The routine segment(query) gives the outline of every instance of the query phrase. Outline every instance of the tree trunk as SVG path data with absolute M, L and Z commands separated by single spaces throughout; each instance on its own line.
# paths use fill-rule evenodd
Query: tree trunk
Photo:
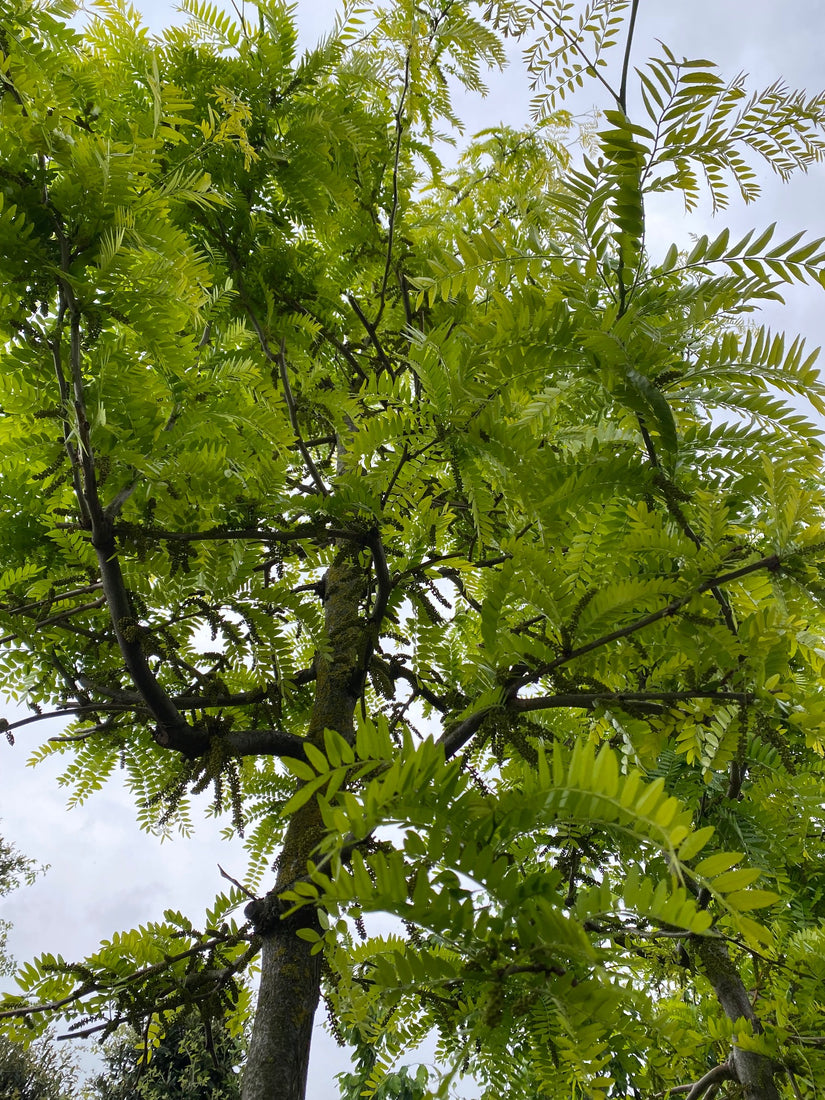
M 310 956 L 311 945 L 295 936 L 296 924 L 291 918 L 278 923 L 271 932 L 263 937 L 261 979 L 252 1037 L 243 1079 L 242 1100 L 303 1100 L 305 1095 L 312 1029 L 320 988 L 320 955 Z
M 713 936 L 693 936 L 692 942 L 693 947 L 721 1005 L 727 1016 L 733 1021 L 744 1018 L 751 1022 L 754 1032 L 760 1033 L 764 1030 L 754 1010 L 740 975 L 734 964 L 724 941 Z M 730 1064 L 736 1079 L 742 1087 L 743 1100 L 781 1100 L 773 1079 L 776 1068 L 771 1058 L 756 1052 L 742 1050 L 734 1045 L 731 1056 Z
M 320 995 L 320 955 L 310 955 L 311 945 L 295 934 L 301 926 L 319 930 L 316 910 L 308 905 L 285 920 L 277 897 L 292 883 L 306 874 L 307 861 L 325 834 L 316 800 L 312 798 L 293 815 L 286 832 L 275 887 L 263 900 L 252 902 L 245 910 L 262 942 L 262 965 L 257 1007 L 242 1089 L 242 1100 L 304 1100 L 314 1015 Z M 316 691 L 307 739 L 323 750 L 325 729 L 333 729 L 351 743 L 354 738 L 354 709 L 362 693 L 370 646 L 370 632 L 363 611 L 368 589 L 368 572 L 359 561 L 359 546 L 353 545 L 341 550 L 325 576 L 325 613 L 326 651 L 316 657 Z

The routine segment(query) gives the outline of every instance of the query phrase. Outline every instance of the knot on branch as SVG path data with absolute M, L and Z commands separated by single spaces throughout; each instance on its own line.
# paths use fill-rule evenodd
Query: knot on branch
M 278 932 L 296 929 L 314 921 L 314 909 L 307 913 L 301 910 L 284 917 L 289 907 L 277 894 L 271 893 L 262 898 L 255 898 L 246 905 L 244 913 L 251 924 L 256 935 L 263 936 L 272 935 Z
M 207 752 L 210 746 L 210 735 L 202 723 L 191 726 L 185 723 L 177 726 L 163 725 L 158 725 L 153 729 L 152 736 L 156 744 L 163 748 L 179 752 L 188 760 L 195 760 Z

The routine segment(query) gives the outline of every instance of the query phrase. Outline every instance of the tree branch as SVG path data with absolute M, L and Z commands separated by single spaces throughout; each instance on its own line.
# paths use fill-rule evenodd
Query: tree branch
M 738 970 L 732 960 L 725 941 L 716 935 L 691 935 L 687 941 L 700 962 L 721 1007 L 731 1021 L 742 1019 L 749 1021 L 755 1033 L 761 1034 L 764 1029 L 754 1009 Z M 742 1087 L 744 1100 L 780 1100 L 779 1094 L 773 1082 L 774 1064 L 768 1056 L 751 1050 L 745 1050 L 734 1045 L 731 1054 L 730 1062 L 735 1078 Z
M 101 980 L 85 982 L 70 994 L 62 998 L 33 1005 L 21 1005 L 15 1008 L 0 1010 L 0 1019 L 23 1018 L 36 1014 L 56 1011 L 75 1003 L 83 997 L 93 992 L 112 993 L 123 985 L 136 983 L 163 971 L 175 963 L 212 950 L 223 944 L 239 942 L 249 938 L 247 931 L 249 925 L 244 925 L 234 933 L 215 935 L 182 952 L 171 955 L 166 955 L 162 961 L 135 971 L 125 977 L 120 974 L 112 974 L 111 984 Z
M 61 342 L 65 316 L 68 305 L 68 297 L 62 282 L 59 289 L 59 307 L 53 335 L 50 344 L 57 383 L 60 397 L 62 414 L 61 420 L 64 449 L 69 458 L 72 474 L 73 485 L 84 528 L 88 529 L 90 522 L 83 492 L 77 449 L 72 441 L 72 433 L 68 418 L 71 405 L 69 389 L 62 365 Z
M 402 679 L 411 685 L 415 694 L 421 697 L 442 714 L 446 714 L 449 708 L 445 700 L 433 692 L 415 673 L 399 664 L 397 660 L 386 661 L 374 653 L 371 660 L 380 666 L 383 673 L 391 680 Z
M 628 32 L 622 67 L 620 87 L 618 101 L 621 110 L 626 116 L 627 110 L 627 86 L 635 26 L 639 4 L 639 0 L 632 0 L 632 5 L 629 20 Z
M 296 439 L 297 444 L 311 478 L 321 495 L 326 496 L 329 491 L 320 475 L 308 449 L 303 440 L 298 423 L 295 401 L 290 385 L 285 352 L 285 341 L 282 340 L 278 356 L 278 363 L 288 414 Z
M 726 1061 L 710 1070 L 700 1079 L 691 1085 L 685 1085 L 675 1086 L 663 1092 L 655 1094 L 652 1100 L 658 1100 L 680 1094 L 686 1094 L 685 1100 L 697 1100 L 712 1087 L 729 1080 L 736 1080 L 736 1076 L 730 1063 Z
M 93 716 L 106 713 L 119 714 L 134 712 L 144 709 L 148 714 L 149 710 L 148 706 L 133 703 L 125 704 L 114 703 L 104 704 L 91 703 L 73 706 L 33 715 L 10 723 L 0 718 L 0 733 L 10 732 L 16 729 L 35 723 L 52 719 L 64 719 L 74 716 L 80 717 L 86 714 Z
M 348 294 L 347 299 L 370 337 L 371 341 L 382 364 L 392 377 L 394 377 L 394 372 L 391 362 L 385 352 L 378 337 L 375 325 L 366 317 L 359 304 L 352 294 Z
M 565 654 L 529 673 L 522 675 L 508 686 L 509 697 L 499 705 L 518 710 L 541 709 L 545 706 L 582 705 L 571 701 L 583 699 L 581 695 L 568 695 L 565 702 L 557 704 L 526 699 L 518 700 L 515 693 L 522 687 L 533 683 L 554 670 L 613 641 L 619 640 L 676 613 L 696 596 L 717 586 L 735 581 L 762 569 L 775 570 L 782 564 L 779 555 L 773 554 L 704 582 L 688 594 L 673 601 L 661 609 Z M 448 758 L 464 746 L 477 731 L 487 714 L 497 708 L 487 707 L 445 731 L 438 740 L 443 744 Z M 721 697 L 733 696 L 738 701 L 747 701 L 746 693 L 721 693 Z M 623 693 L 625 699 L 631 698 L 634 693 Z M 603 694 L 594 693 L 594 699 L 603 698 Z M 566 698 L 558 695 L 547 699 Z M 685 698 L 697 697 L 688 693 Z M 667 693 L 678 697 L 679 693 Z
M 666 606 L 606 635 L 564 654 L 527 675 L 520 678 L 515 686 L 521 687 L 533 682 L 552 671 L 578 658 L 617 640 L 627 637 L 665 618 L 673 616 L 697 596 L 716 587 L 733 582 L 760 570 L 776 571 L 783 562 L 778 554 L 772 554 L 737 569 L 702 582 L 689 593 L 672 601 Z
M 43 599 L 16 607 L 5 606 L 1 609 L 11 615 L 22 614 L 42 608 L 51 608 L 54 604 L 99 590 L 102 586 L 100 582 L 95 582 L 90 584 L 61 593 L 56 593 Z
M 552 18 L 548 20 L 558 33 L 567 41 L 568 47 L 580 56 L 584 62 L 588 73 L 603 85 L 612 98 L 621 107 L 621 101 L 619 95 L 601 74 L 600 70 L 595 63 L 582 49 L 577 38 L 571 35 L 561 21 Z M 529 0 L 532 6 L 542 18 L 548 18 L 542 0 Z
M 438 739 L 438 743 L 444 744 L 445 756 L 448 760 L 465 745 L 477 731 L 484 720 L 493 708 L 487 708 L 471 715 L 457 725 L 445 731 Z
M 403 447 L 401 455 L 395 469 L 392 474 L 386 488 L 382 494 L 381 499 L 381 508 L 385 507 L 394 486 L 401 472 L 409 457 L 408 445 L 405 443 Z
M 400 158 L 404 128 L 403 113 L 410 82 L 410 55 L 409 50 L 406 55 L 402 89 L 395 115 L 396 135 L 392 176 L 392 202 L 388 220 L 388 234 L 386 259 L 380 294 L 379 308 L 373 326 L 377 327 L 385 307 L 387 290 L 391 269 L 395 227 L 399 202 L 399 176 Z
M 435 556 L 405 570 L 395 575 L 393 579 L 395 584 L 409 577 L 414 576 L 428 569 L 446 562 L 459 560 L 466 561 L 470 560 L 463 554 L 458 552 Z M 474 568 L 492 568 L 511 559 L 513 555 L 508 553 L 491 558 L 469 563 Z
M 666 509 L 682 530 L 699 550 L 703 544 L 702 539 L 693 529 L 684 513 L 675 500 L 672 492 L 665 491 L 665 485 L 672 484 L 661 466 L 655 446 L 642 416 L 637 414 L 637 419 L 651 466 L 656 472 L 654 478 L 658 477 Z M 719 606 L 723 621 L 732 635 L 737 636 L 738 632 L 727 595 L 715 585 L 711 591 Z
M 379 629 L 386 612 L 392 589 L 392 584 L 388 567 L 386 554 L 380 534 L 377 530 L 370 536 L 369 543 L 372 553 L 376 579 L 376 590 L 375 601 L 370 616 L 370 622 Z
M 214 527 L 204 531 L 182 532 L 171 531 L 160 527 L 128 523 L 120 523 L 115 526 L 115 533 L 122 535 L 137 534 L 160 541 L 183 542 L 247 540 L 251 542 L 272 543 L 288 543 L 308 538 L 327 536 L 331 539 L 345 536 L 345 532 L 328 528 L 324 519 L 301 523 L 292 528 L 281 529 L 273 528 L 244 528 Z M 77 525 L 57 525 L 69 527 Z
M 629 691 L 580 693 L 576 692 L 545 697 L 515 698 L 507 704 L 508 708 L 517 712 L 528 712 L 554 708 L 583 708 L 590 709 L 600 704 L 615 703 L 642 704 L 653 702 L 666 704 L 697 699 L 705 699 L 720 702 L 734 702 L 742 704 L 749 702 L 754 698 L 751 693 L 741 692 L 696 689 L 698 690 L 637 692 Z
M 161 727 L 170 731 L 185 731 L 188 725 L 150 668 L 143 646 L 142 630 L 138 624 L 121 569 L 112 520 L 106 514 L 99 497 L 90 427 L 85 403 L 80 322 L 80 311 L 67 275 L 70 268 L 71 258 L 66 241 L 61 240 L 61 298 L 66 304 L 70 325 L 70 363 L 77 433 L 79 441 L 78 456 L 82 474 L 75 485 L 79 507 L 87 514 L 91 532 L 91 540 L 96 554 L 105 600 L 116 638 L 127 670 L 146 705 Z
M 35 626 L 38 628 L 55 624 L 62 622 L 74 615 L 103 607 L 106 603 L 105 596 L 102 596 L 97 599 L 80 605 L 65 609 L 47 618 L 40 620 L 35 620 Z

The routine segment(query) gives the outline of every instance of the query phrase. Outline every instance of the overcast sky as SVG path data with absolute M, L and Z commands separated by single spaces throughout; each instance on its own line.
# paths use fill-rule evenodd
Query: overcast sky
M 0 832 L 34 859 L 52 865 L 37 885 L 0 904 L 2 915 L 15 923 L 10 946 L 20 961 L 45 950 L 79 960 L 114 931 L 160 917 L 167 906 L 183 910 L 196 919 L 221 887 L 216 865 L 219 861 L 233 876 L 244 878 L 243 850 L 220 841 L 218 824 L 207 819 L 192 839 L 163 843 L 138 831 L 129 799 L 115 782 L 78 809 L 65 812 L 66 792 L 57 787 L 55 766 L 25 767 L 27 756 L 46 735 L 59 731 L 34 725 L 19 731 L 14 749 L 0 742 Z M 825 77 L 822 67 L 822 43 L 825 39 L 825 6 L 817 0 L 642 0 L 635 61 L 644 61 L 660 38 L 676 53 L 715 59 L 726 77 L 745 69 L 751 73 L 753 86 L 764 86 L 781 76 L 789 85 L 817 91 Z M 784 187 L 768 174 L 763 202 L 746 209 L 736 205 L 718 220 L 717 233 L 726 225 L 737 231 L 778 221 L 786 236 L 801 228 L 816 236 L 825 233 L 823 206 L 823 169 L 818 169 Z M 530 92 L 516 52 L 509 71 L 490 77 L 491 95 L 484 101 L 462 97 L 459 107 L 469 133 L 500 121 L 520 126 L 528 122 Z M 771 313 L 771 323 L 820 343 L 824 336 L 822 291 L 802 290 L 788 294 L 788 308 Z M 671 241 L 688 242 L 690 233 L 713 231 L 706 213 L 688 220 L 671 204 L 654 210 L 648 220 L 652 249 L 664 251 Z M 333 1100 L 337 1095 L 331 1076 L 347 1064 L 327 1036 L 317 1037 L 310 1070 L 310 1100 Z M 337 5 L 328 0 L 302 0 L 296 5 L 305 44 L 327 30 Z M 154 30 L 175 19 L 175 6 L 154 0 L 135 0 Z M 592 106 L 579 100 L 577 110 Z

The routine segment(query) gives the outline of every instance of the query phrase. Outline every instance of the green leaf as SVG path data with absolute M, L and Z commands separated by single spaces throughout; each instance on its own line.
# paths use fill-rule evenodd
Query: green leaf
M 706 845 L 714 834 L 715 830 L 715 826 L 705 826 L 692 833 L 683 841 L 678 850 L 678 857 L 681 862 L 686 862 L 694 858 Z
M 738 891 L 760 878 L 761 873 L 758 868 L 741 868 L 736 870 L 726 871 L 713 878 L 713 889 L 720 893 L 727 893 L 731 891 Z
M 722 852 L 710 856 L 701 861 L 694 869 L 695 874 L 707 878 L 712 878 L 727 871 L 743 858 L 743 853 L 730 853 Z
M 772 891 L 757 889 L 743 889 L 733 891 L 727 894 L 725 901 L 734 908 L 741 911 L 767 907 L 773 905 L 780 900 L 780 895 Z

